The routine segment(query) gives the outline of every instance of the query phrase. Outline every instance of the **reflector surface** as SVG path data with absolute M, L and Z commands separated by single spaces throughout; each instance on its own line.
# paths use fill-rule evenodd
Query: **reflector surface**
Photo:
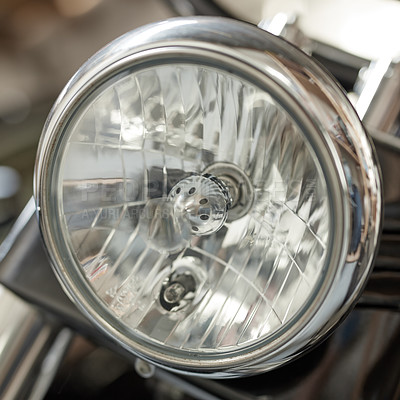
M 124 71 L 110 79 L 86 98 L 66 128 L 58 155 L 61 165 L 58 172 L 59 189 L 55 199 L 62 224 L 61 231 L 73 261 L 105 308 L 124 325 L 134 338 L 161 345 L 173 352 L 218 353 L 236 353 L 251 345 L 261 344 L 301 315 L 308 302 L 317 292 L 330 249 L 331 211 L 329 195 L 318 159 L 294 119 L 263 89 L 233 73 L 211 67 L 181 63 L 154 66 L 139 70 Z M 201 174 L 208 167 L 216 162 L 236 165 L 250 180 L 255 193 L 246 200 L 252 203 L 249 213 L 240 219 L 228 220 L 218 231 L 200 237 L 187 229 L 185 216 L 173 214 L 168 196 L 175 185 L 194 174 Z M 149 200 L 159 202 L 159 211 L 149 211 Z M 149 234 L 155 223 L 159 228 L 153 236 Z M 165 306 L 165 299 L 173 298 L 172 306 Z M 199 195 L 200 187 L 194 186 L 193 196 Z M 198 198 L 200 208 L 204 196 Z

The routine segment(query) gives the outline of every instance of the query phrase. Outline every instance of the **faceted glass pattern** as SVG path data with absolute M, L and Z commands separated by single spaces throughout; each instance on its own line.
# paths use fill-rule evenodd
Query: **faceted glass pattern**
M 322 171 L 314 152 L 297 125 L 284 109 L 264 90 L 238 76 L 215 68 L 189 64 L 166 64 L 136 71 L 126 71 L 115 77 L 88 98 L 66 129 L 66 143 L 59 174 L 63 186 L 58 199 L 63 215 L 63 234 L 76 261 L 98 297 L 128 328 L 132 336 L 162 344 L 165 349 L 203 353 L 234 351 L 265 340 L 301 312 L 307 301 L 316 291 L 327 258 L 330 226 L 330 205 Z M 194 173 L 201 174 L 204 169 L 214 162 L 234 163 L 248 176 L 254 188 L 254 203 L 248 214 L 237 220 L 227 221 L 219 231 L 205 236 L 191 236 L 183 249 L 175 253 L 149 246 L 140 231 L 140 216 L 149 199 L 166 198 L 176 183 Z M 160 303 L 160 291 L 171 273 L 192 275 L 195 288 L 183 306 L 175 310 L 165 310 Z

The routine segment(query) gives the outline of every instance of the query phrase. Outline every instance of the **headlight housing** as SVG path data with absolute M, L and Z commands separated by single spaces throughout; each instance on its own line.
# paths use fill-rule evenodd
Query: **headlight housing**
M 232 20 L 208 18 L 181 18 L 150 25 L 122 36 L 89 60 L 70 81 L 55 105 L 44 128 L 37 159 L 35 191 L 41 230 L 54 268 L 67 293 L 100 328 L 129 351 L 166 368 L 213 377 L 229 377 L 266 371 L 294 358 L 329 332 L 351 308 L 369 275 L 380 230 L 381 196 L 379 173 L 371 146 L 358 118 L 337 84 L 310 58 L 286 42 L 252 26 Z

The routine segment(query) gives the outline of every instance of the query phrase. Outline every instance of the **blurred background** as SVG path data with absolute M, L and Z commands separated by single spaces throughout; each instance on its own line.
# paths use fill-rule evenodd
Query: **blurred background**
M 10 227 L 10 223 L 26 203 L 32 194 L 32 180 L 36 148 L 45 119 L 59 93 L 78 68 L 93 54 L 115 38 L 139 26 L 173 16 L 194 14 L 231 16 L 254 23 L 273 16 L 282 11 L 301 15 L 300 28 L 309 37 L 314 39 L 313 56 L 327 67 L 347 90 L 351 91 L 361 72 L 366 70 L 371 60 L 399 58 L 400 12 L 399 2 L 394 0 L 245 0 L 145 0 L 0 0 L 0 242 Z M 394 132 L 400 136 L 400 122 L 394 124 Z M 393 189 L 385 187 L 386 195 Z M 340 54 L 333 48 L 342 49 Z
M 226 11 L 232 15 L 257 23 L 263 14 L 264 0 L 231 1 L 221 0 L 214 2 L 203 0 L 182 1 L 174 0 L 0 0 L 0 244 L 10 229 L 14 220 L 32 195 L 34 166 L 37 146 L 46 117 L 58 95 L 67 82 L 81 65 L 98 50 L 117 37 L 139 26 L 170 17 L 195 13 L 224 15 Z M 179 390 L 177 383 L 156 377 L 145 381 L 137 375 L 131 363 L 105 348 L 96 346 L 81 336 L 75 334 L 72 344 L 45 399 L 103 399 L 116 398 L 120 400 L 136 398 L 145 399 L 190 400 L 190 396 Z M 396 23 L 386 23 L 371 11 L 368 15 L 376 21 L 372 24 L 369 17 L 359 22 L 369 29 L 357 29 L 356 19 L 349 13 L 349 23 L 344 24 L 350 31 L 359 33 L 351 36 L 345 30 L 339 44 L 348 51 L 360 50 L 351 60 L 351 68 L 341 69 L 334 75 L 342 77 L 341 82 L 344 87 L 351 89 L 360 69 L 368 65 L 368 59 L 383 51 L 383 42 L 397 51 L 399 35 L 392 32 L 384 33 L 385 26 L 400 30 L 397 14 L 385 11 L 387 16 L 397 17 Z M 303 378 L 305 374 L 301 364 L 293 366 L 291 377 Z M 335 53 L 327 58 L 325 54 L 320 60 L 328 66 L 331 58 L 340 63 Z M 293 5 L 296 0 L 270 1 L 281 8 L 284 3 Z M 332 20 L 331 13 L 324 9 L 326 20 Z M 377 340 L 386 341 L 384 332 L 380 332 Z M 326 351 L 323 345 L 311 357 Z M 336 353 L 334 345 L 329 353 L 333 359 Z M 273 387 L 276 380 L 272 373 L 269 380 Z M 384 34 L 391 40 L 381 40 Z M 233 386 L 237 398 L 242 398 Z M 369 350 L 371 343 L 366 343 L 365 348 Z M 196 398 L 204 398 L 198 392 Z M 330 5 L 339 3 L 329 0 Z M 305 24 L 311 29 L 315 25 Z M 340 0 L 342 6 L 347 0 Z M 385 370 L 378 367 L 377 372 Z M 358 365 L 366 364 L 361 360 Z M 331 42 L 332 46 L 339 43 Z
M 87 59 L 106 44 L 124 33 L 141 25 L 176 15 L 163 1 L 151 0 L 115 0 L 111 1 L 97 0 L 0 0 L 0 242 L 4 239 L 16 217 L 32 195 L 34 166 L 37 146 L 46 117 L 58 95 L 69 79 Z M 77 399 L 140 398 L 183 398 L 172 386 L 169 390 L 163 387 L 154 390 L 155 382 L 145 382 L 137 376 L 131 364 L 106 349 L 95 346 L 81 336 L 76 335 L 46 399 L 69 399 L 73 397 Z M 153 386 L 151 394 L 148 390 L 148 384 Z
M 73 74 L 89 57 L 109 42 L 122 34 L 139 26 L 176 15 L 165 2 L 156 0 L 115 0 L 111 1 L 99 0 L 0 0 L 0 210 L 0 242 L 10 227 L 10 223 L 23 207 L 32 195 L 32 180 L 37 145 L 45 119 L 59 93 Z

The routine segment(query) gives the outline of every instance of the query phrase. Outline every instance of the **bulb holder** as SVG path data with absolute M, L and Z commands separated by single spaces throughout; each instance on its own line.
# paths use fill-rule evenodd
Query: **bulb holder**
M 379 168 L 371 142 L 343 90 L 319 64 L 285 41 L 251 25 L 229 19 L 205 17 L 176 18 L 142 27 L 112 42 L 84 64 L 61 93 L 46 122 L 38 149 L 34 189 L 40 228 L 54 271 L 69 296 L 93 323 L 126 350 L 158 366 L 178 372 L 213 378 L 228 378 L 266 372 L 300 356 L 329 333 L 354 306 L 370 274 L 377 249 L 381 224 L 382 198 Z M 153 216 L 165 209 L 169 210 L 163 225 Z M 200 202 L 207 197 L 209 208 Z M 146 207 L 150 217 L 141 216 Z

